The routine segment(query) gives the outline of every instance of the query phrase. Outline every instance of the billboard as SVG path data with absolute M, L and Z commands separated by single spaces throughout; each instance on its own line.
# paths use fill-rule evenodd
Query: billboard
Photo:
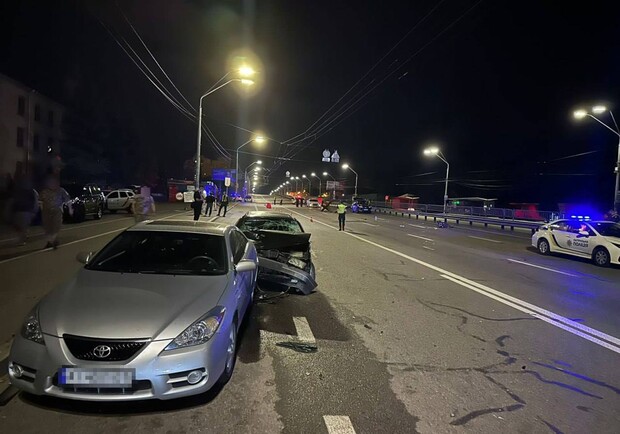
M 212 172 L 212 180 L 215 181 L 225 181 L 225 178 L 231 178 L 233 183 L 234 181 L 235 183 L 235 176 L 236 170 L 234 169 L 216 169 L 214 168 Z

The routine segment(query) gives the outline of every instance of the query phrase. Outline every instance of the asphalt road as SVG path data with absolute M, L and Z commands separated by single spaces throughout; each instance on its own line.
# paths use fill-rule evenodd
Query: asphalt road
M 346 232 L 338 232 L 336 215 L 288 206 L 275 208 L 295 214 L 311 234 L 319 288 L 309 296 L 291 295 L 256 304 L 243 329 L 234 377 L 225 388 L 199 397 L 174 401 L 103 405 L 17 395 L 0 404 L 0 432 L 14 433 L 153 432 L 356 433 L 441 433 L 446 432 L 613 433 L 620 427 L 620 330 L 620 268 L 601 269 L 579 259 L 541 256 L 529 249 L 529 234 L 472 227 L 439 228 L 431 222 L 384 215 L 348 215 Z M 119 214 L 69 227 L 62 234 L 63 245 L 56 251 L 42 251 L 43 240 L 36 239 L 24 247 L 11 247 L 12 241 L 0 241 L 0 360 L 4 358 L 11 335 L 18 330 L 24 316 L 40 297 L 74 273 L 80 265 L 74 258 L 78 251 L 97 250 L 133 220 Z M 237 205 L 222 221 L 235 222 L 246 210 L 265 209 L 264 203 Z M 301 353 L 275 345 L 281 342 L 316 343 L 318 352 Z M 192 218 L 175 205 L 159 207 L 158 218 Z

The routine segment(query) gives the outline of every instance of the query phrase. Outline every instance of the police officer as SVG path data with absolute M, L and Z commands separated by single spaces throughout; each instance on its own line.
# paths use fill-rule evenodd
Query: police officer
M 220 216 L 220 214 L 223 208 L 224 212 L 223 217 L 227 216 L 226 215 L 228 203 L 229 199 L 227 193 L 223 193 L 219 206 L 217 216 Z
M 211 216 L 214 202 L 215 202 L 215 198 L 213 194 L 211 192 L 206 196 L 205 201 L 206 205 L 205 210 L 205 216 Z
M 346 204 L 342 200 L 337 206 L 337 210 L 339 226 L 339 231 L 344 231 L 345 229 L 346 208 L 347 208 Z
M 200 192 L 201 191 L 196 190 L 195 192 L 194 190 L 194 200 L 192 203 L 192 207 L 194 214 L 194 221 L 198 221 L 201 213 L 202 205 L 202 196 Z

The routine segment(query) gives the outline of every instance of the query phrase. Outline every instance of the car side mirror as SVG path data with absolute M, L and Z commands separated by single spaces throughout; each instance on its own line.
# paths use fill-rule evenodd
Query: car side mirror
M 94 256 L 94 252 L 79 252 L 76 256 L 76 260 L 81 263 L 87 265 L 90 261 Z
M 255 262 L 250 260 L 242 260 L 236 265 L 235 270 L 237 272 L 245 272 L 252 271 L 256 270 L 257 266 Z

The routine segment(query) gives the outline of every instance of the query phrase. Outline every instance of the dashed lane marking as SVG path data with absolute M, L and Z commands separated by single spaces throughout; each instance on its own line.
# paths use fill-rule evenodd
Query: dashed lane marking
M 355 434 L 355 431 L 352 425 L 350 418 L 347 416 L 327 416 L 323 416 L 324 422 L 327 428 L 329 434 Z
M 424 248 L 428 250 L 435 251 L 435 249 L 427 246 L 421 246 Z
M 494 240 L 482 237 L 472 236 L 467 236 L 470 238 L 487 241 L 488 242 L 497 243 L 501 243 L 501 241 Z
M 579 277 L 577 275 L 546 267 L 533 264 L 521 261 L 508 258 L 507 259 L 508 261 L 540 269 L 572 277 Z
M 362 223 L 373 227 L 377 227 L 379 225 L 369 223 L 367 222 L 360 222 Z
M 407 224 L 410 226 L 423 229 L 426 229 L 426 226 L 414 224 Z
M 293 317 L 294 324 L 296 329 L 298 338 L 300 342 L 316 344 L 316 340 L 313 334 L 309 324 L 305 317 Z
M 584 325 L 527 302 L 471 280 L 439 267 L 378 243 L 349 232 L 344 233 L 356 239 L 437 272 L 443 277 L 480 294 L 521 311 L 529 310 L 533 316 L 563 330 L 620 354 L 620 339 Z M 318 223 L 335 230 L 338 228 L 320 221 L 314 220 Z M 302 216 L 304 214 L 296 213 Z
M 416 235 L 411 234 L 407 234 L 408 236 L 418 238 L 426 241 L 433 242 L 434 242 L 434 240 L 424 237 Z

